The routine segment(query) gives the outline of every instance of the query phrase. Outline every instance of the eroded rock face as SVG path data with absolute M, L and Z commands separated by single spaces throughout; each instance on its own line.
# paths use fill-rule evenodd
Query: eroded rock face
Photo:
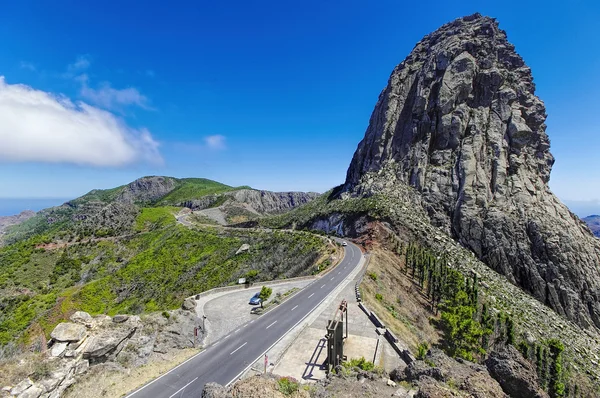
M 420 194 L 423 207 L 434 224 L 444 229 L 490 266 L 555 310 L 583 327 L 600 326 L 600 241 L 594 238 L 587 227 L 554 196 L 548 186 L 553 159 L 545 124 L 546 114 L 543 102 L 535 96 L 532 74 L 494 19 L 476 14 L 447 24 L 422 39 L 405 60 L 394 69 L 387 85 L 380 96 L 364 138 L 359 145 L 348 170 L 343 194 L 370 196 L 381 192 L 381 186 L 402 190 L 401 185 L 410 185 Z
M 523 358 L 518 351 L 514 347 L 509 345 L 497 351 L 492 352 L 485 363 L 490 374 L 494 379 L 498 381 L 505 393 L 514 398 L 548 398 L 548 394 L 538 385 L 538 378 L 535 370 L 532 364 Z

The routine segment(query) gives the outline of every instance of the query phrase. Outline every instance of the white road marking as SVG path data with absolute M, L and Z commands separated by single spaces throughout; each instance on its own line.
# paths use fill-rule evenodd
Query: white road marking
M 230 335 L 229 333 L 228 335 L 226 335 L 223 339 L 223 340 L 227 339 Z
M 329 280 L 333 281 L 334 279 L 334 277 L 333 277 Z
M 247 343 L 246 341 L 244 344 L 243 344 L 239 347 L 230 353 L 230 355 L 232 355 L 239 350 L 244 347 Z
M 196 377 L 196 378 L 192 380 L 192 381 L 188 383 L 183 387 L 169 397 L 170 398 L 174 397 L 176 395 L 183 390 L 188 386 L 198 379 L 198 377 Z
M 292 311 L 298 307 L 298 305 L 294 306 L 291 310 Z
M 314 294 L 313 292 L 312 294 L 308 296 L 308 298 L 312 297 Z
M 215 343 L 214 342 L 213 347 L 214 347 L 220 343 L 220 341 L 219 341 Z
M 276 323 L 277 323 L 277 320 L 275 321 L 266 327 L 266 329 L 268 329 Z
M 325 284 L 321 286 L 321 289 L 326 286 L 325 285 Z
M 240 331 L 240 328 L 237 329 L 237 331 L 236 329 L 234 333 L 236 333 Z

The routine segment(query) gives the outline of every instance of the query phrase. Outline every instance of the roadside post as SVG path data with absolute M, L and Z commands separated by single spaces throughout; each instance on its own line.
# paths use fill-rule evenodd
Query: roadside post
M 268 362 L 268 357 L 265 353 L 264 364 L 264 372 L 266 375 Z

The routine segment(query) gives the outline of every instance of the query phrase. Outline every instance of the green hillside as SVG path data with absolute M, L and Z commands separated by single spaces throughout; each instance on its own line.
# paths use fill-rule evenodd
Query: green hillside
M 190 228 L 177 224 L 175 216 L 182 208 L 177 205 L 183 202 L 247 187 L 234 188 L 208 179 L 194 178 L 145 177 L 130 184 L 106 190 L 94 190 L 61 206 L 43 210 L 34 217 L 9 229 L 0 248 L 0 347 L 10 343 L 28 343 L 42 332 L 48 334 L 56 324 L 77 310 L 85 310 L 92 314 L 139 313 L 177 308 L 185 297 L 216 287 L 234 283 L 249 271 L 257 271 L 259 281 L 311 274 L 320 268 L 316 262 L 328 252 L 323 239 L 307 233 L 270 232 L 218 229 L 212 227 Z M 249 244 L 252 249 L 240 254 L 235 254 L 242 244 Z M 156 193 L 168 192 L 150 202 L 143 200 Z

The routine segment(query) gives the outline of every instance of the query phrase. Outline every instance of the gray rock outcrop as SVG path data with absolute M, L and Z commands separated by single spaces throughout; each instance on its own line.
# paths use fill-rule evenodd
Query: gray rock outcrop
M 368 128 L 353 157 L 341 195 L 369 196 L 381 193 L 381 187 L 404 194 L 403 186 L 410 186 L 418 193 L 411 203 L 421 203 L 432 223 L 446 231 L 488 265 L 564 316 L 584 327 L 600 326 L 600 243 L 580 219 L 569 211 L 550 190 L 548 184 L 554 159 L 549 150 L 550 144 L 545 131 L 546 112 L 543 102 L 536 96 L 531 72 L 494 19 L 477 14 L 455 20 L 423 38 L 404 61 L 395 68 L 386 87 L 380 95 Z
M 260 214 L 275 214 L 284 212 L 307 203 L 316 198 L 319 194 L 312 192 L 307 193 L 303 192 L 274 192 L 259 190 L 245 189 L 241 189 L 226 194 L 233 198 L 237 202 L 248 205 L 251 209 Z
M 506 394 L 513 398 L 547 398 L 548 394 L 538 385 L 538 379 L 536 371 L 531 363 L 523 358 L 519 352 L 514 347 L 509 345 L 497 351 L 493 351 L 485 363 L 490 374 L 499 383 Z
M 82 325 L 68 322 L 64 322 L 58 324 L 51 333 L 51 337 L 56 341 L 61 342 L 77 342 L 83 339 L 87 335 L 86 327 Z
M 77 311 L 71 315 L 70 320 L 73 322 L 81 324 L 89 328 L 92 327 L 94 320 L 90 314 L 86 312 L 82 311 Z
M 133 204 L 134 203 L 147 203 L 155 201 L 162 198 L 177 187 L 177 184 L 175 179 L 169 177 L 155 176 L 143 177 L 132 182 L 125 187 L 117 197 L 117 201 Z
M 495 397 L 502 398 L 507 397 L 498 382 L 491 377 L 484 366 L 478 365 L 467 361 L 450 358 L 437 348 L 433 348 L 428 353 L 425 360 L 417 360 L 408 365 L 404 371 L 404 377 L 399 379 L 412 382 L 418 385 L 419 391 L 415 396 L 423 398 L 429 397 L 462 396 L 485 397 Z M 449 388 L 448 381 L 454 384 L 454 388 Z

